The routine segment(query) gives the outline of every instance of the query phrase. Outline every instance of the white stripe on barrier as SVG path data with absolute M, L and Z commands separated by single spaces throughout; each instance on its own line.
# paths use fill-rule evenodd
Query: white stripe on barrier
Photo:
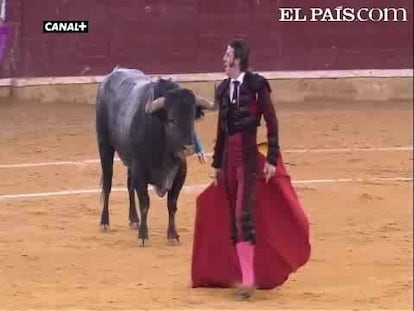
M 394 309 L 390 308 L 382 309 L 378 308 L 372 309 L 367 309 L 356 307 L 352 309 L 342 308 L 336 308 L 322 309 L 318 308 L 306 309 L 307 308 L 299 309 L 294 309 L 282 308 L 284 309 L 268 308 L 268 307 L 263 310 L 272 311 L 333 311 L 356 311 L 354 310 L 363 311 L 412 311 L 412 309 Z M 72 308 L 64 308 L 50 309 L 40 308 L 42 309 L 27 308 L 24 310 L 29 311 L 97 311 L 101 308 L 89 309 L 77 307 Z M 192 309 L 183 309 L 173 308 L 169 307 L 168 309 L 159 308 L 133 309 L 126 309 L 116 308 L 117 311 L 148 311 L 152 310 L 163 311 L 187 311 Z M 206 309 L 197 309 L 197 311 L 233 311 L 238 309 L 211 308 Z M 244 308 L 240 310 L 247 311 L 257 311 L 257 308 L 253 309 L 246 309 Z M 16 309 L 0 309 L 0 311 L 10 311 Z
M 388 308 L 384 309 L 376 308 L 367 309 L 356 307 L 352 309 L 342 308 L 336 308 L 322 309 L 318 308 L 306 309 L 307 308 L 299 309 L 291 309 L 285 308 L 281 309 L 271 308 L 266 307 L 264 310 L 271 311 L 331 311 L 356 311 L 354 310 L 362 311 L 412 311 L 412 309 L 396 309 Z M 100 308 L 91 309 L 79 308 L 75 307 L 71 308 L 43 309 L 45 308 L 38 309 L 30 308 L 24 309 L 27 311 L 96 311 L 102 309 Z M 173 308 L 169 307 L 168 309 L 159 308 L 133 309 L 126 309 L 116 308 L 117 311 L 148 311 L 152 310 L 163 311 L 187 311 L 192 309 L 181 309 Z M 211 308 L 206 309 L 195 309 L 198 311 L 233 311 L 238 309 Z M 248 311 L 258 311 L 257 307 L 254 309 L 248 309 L 244 308 L 239 310 Z M 15 310 L 17 309 L 0 309 L 0 311 L 8 311 Z
M 260 71 L 260 73 L 268 79 L 309 79 L 332 78 L 362 78 L 366 77 L 373 78 L 386 77 L 390 78 L 397 77 L 413 77 L 413 69 L 357 69 L 353 70 L 320 70 L 298 71 Z M 0 79 L 0 86 L 9 86 L 18 87 L 42 85 L 71 84 L 77 84 L 98 83 L 102 81 L 105 75 L 98 75 L 94 76 L 74 76 L 52 77 L 15 78 Z M 152 78 L 163 77 L 170 77 L 179 82 L 203 82 L 220 81 L 226 77 L 223 73 L 216 72 L 214 73 L 193 73 L 171 74 L 154 74 L 148 75 Z

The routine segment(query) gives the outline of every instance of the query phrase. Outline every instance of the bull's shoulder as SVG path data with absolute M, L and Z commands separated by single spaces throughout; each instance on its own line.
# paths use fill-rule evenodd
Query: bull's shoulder
M 150 78 L 147 76 L 141 71 L 137 69 L 121 68 L 120 68 L 113 70 L 109 75 L 109 79 L 113 81 L 113 82 L 124 83 L 136 83 L 141 80 L 150 81 Z
M 119 67 L 113 71 L 113 73 L 117 73 L 123 75 L 123 76 L 131 78 L 131 79 L 138 78 L 146 77 L 146 76 L 143 71 L 142 71 L 138 69 L 128 68 Z
M 131 93 L 131 96 L 135 96 L 139 95 L 147 90 L 151 85 L 151 81 L 150 77 L 146 76 L 143 72 L 137 69 L 121 68 L 117 68 L 112 71 L 104 80 L 106 92 L 108 94 L 113 94 L 113 96 L 118 97 L 127 98 Z

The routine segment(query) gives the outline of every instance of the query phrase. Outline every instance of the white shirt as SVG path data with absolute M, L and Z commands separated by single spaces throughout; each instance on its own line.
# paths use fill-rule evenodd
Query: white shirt
M 238 86 L 237 95 L 239 95 L 240 87 L 243 82 L 244 77 L 245 73 L 246 72 L 242 72 L 238 77 L 239 78 L 235 79 L 231 78 L 230 85 L 230 100 L 232 100 L 234 90 L 234 86 L 233 81 L 238 81 L 241 83 Z

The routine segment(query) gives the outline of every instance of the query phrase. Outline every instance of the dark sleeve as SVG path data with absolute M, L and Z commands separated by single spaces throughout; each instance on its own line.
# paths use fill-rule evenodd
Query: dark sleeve
M 223 151 L 224 147 L 224 142 L 223 135 L 221 129 L 221 123 L 220 110 L 217 125 L 217 132 L 215 145 L 214 150 L 212 167 L 216 168 L 217 169 L 222 168 Z
M 267 159 L 268 163 L 276 166 L 280 147 L 279 146 L 278 121 L 272 101 L 271 96 L 271 89 L 269 84 L 267 80 L 263 77 L 259 76 L 258 81 L 258 102 L 261 107 L 266 125 L 267 131 L 268 146 Z
M 216 140 L 214 148 L 213 157 L 212 167 L 218 169 L 222 168 L 223 153 L 224 147 L 224 137 L 222 129 L 222 112 L 221 97 L 223 93 L 224 89 L 224 83 L 222 83 L 216 88 L 215 93 L 215 103 L 217 104 L 218 108 L 218 116 L 216 132 Z

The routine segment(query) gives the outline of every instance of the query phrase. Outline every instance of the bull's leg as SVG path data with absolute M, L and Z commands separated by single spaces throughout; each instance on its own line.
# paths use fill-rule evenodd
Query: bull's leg
M 185 159 L 184 159 L 179 169 L 175 178 L 171 189 L 168 193 L 167 205 L 168 205 L 169 220 L 167 232 L 167 238 L 170 243 L 175 241 L 179 241 L 179 236 L 177 232 L 175 219 L 177 208 L 177 204 L 178 198 L 185 181 L 187 173 L 187 164 Z
M 148 233 L 147 218 L 148 213 L 150 204 L 150 200 L 148 192 L 148 185 L 145 178 L 136 174 L 136 170 L 133 169 L 133 182 L 138 196 L 139 206 L 141 217 L 141 221 L 138 230 L 138 237 L 142 242 L 143 247 L 145 244 L 145 240 L 149 239 Z
M 142 241 L 142 245 L 145 245 L 145 240 L 148 240 L 149 238 L 148 232 L 147 217 L 149 209 L 149 199 L 148 190 L 145 190 L 145 192 L 143 191 L 139 196 L 139 201 L 141 217 L 141 222 L 138 229 L 138 238 Z
M 112 185 L 113 169 L 113 159 L 115 151 L 113 147 L 108 144 L 104 142 L 99 142 L 99 150 L 101 163 L 102 177 L 102 187 L 103 203 L 103 207 L 101 215 L 101 220 L 100 224 L 103 230 L 109 230 L 109 198 L 111 190 Z
M 131 169 L 128 169 L 128 174 L 127 183 L 129 198 L 129 225 L 131 229 L 137 229 L 139 224 L 139 219 L 137 213 L 135 199 L 135 189 L 134 185 L 132 181 L 132 174 Z

